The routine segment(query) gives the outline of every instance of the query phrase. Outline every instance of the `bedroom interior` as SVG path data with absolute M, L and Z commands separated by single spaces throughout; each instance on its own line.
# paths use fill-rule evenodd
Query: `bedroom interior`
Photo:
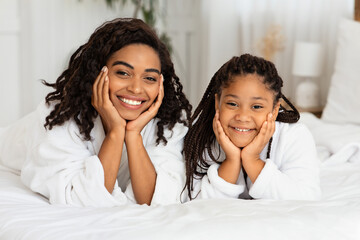
M 193 105 L 196 106 L 214 70 L 231 56 L 246 52 L 269 57 L 274 61 L 285 83 L 285 94 L 294 101 L 303 75 L 293 71 L 294 53 L 297 42 L 312 42 L 324 49 L 318 65 L 323 69 L 304 75 L 312 77 L 318 88 L 317 104 L 309 104 L 301 107 L 301 122 L 307 125 L 314 137 L 318 151 L 321 176 L 322 199 L 318 201 L 289 201 L 216 199 L 195 201 L 179 205 L 159 206 L 134 205 L 109 208 L 75 207 L 49 204 L 47 200 L 40 195 L 32 192 L 21 183 L 18 173 L 0 166 L 0 239 L 225 239 L 239 238 L 268 239 L 360 239 L 360 117 L 358 96 L 360 92 L 360 0 L 278 1 L 238 1 L 234 0 L 220 1 L 215 0 L 177 1 L 160 0 L 160 6 L 165 16 L 165 21 L 159 21 L 157 27 L 170 36 L 174 50 L 173 56 L 176 70 Z M 41 86 L 39 79 L 53 80 L 65 66 L 64 58 L 92 32 L 95 26 L 107 19 L 131 15 L 134 9 L 130 6 L 109 9 L 103 1 L 71 0 L 48 1 L 44 0 L 24 1 L 0 0 L 0 66 L 0 87 L 0 128 L 6 126 L 35 108 L 48 90 Z

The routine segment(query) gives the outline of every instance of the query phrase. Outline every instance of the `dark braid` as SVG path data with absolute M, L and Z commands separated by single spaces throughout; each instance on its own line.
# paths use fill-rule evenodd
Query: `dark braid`
M 249 54 L 245 54 L 238 57 L 234 57 L 227 62 L 214 74 L 199 104 L 191 118 L 190 127 L 184 142 L 184 154 L 186 166 L 186 183 L 184 191 L 187 187 L 189 199 L 193 199 L 190 192 L 193 190 L 193 182 L 194 178 L 201 179 L 205 174 L 210 165 L 206 158 L 206 152 L 213 162 L 220 163 L 219 156 L 214 156 L 212 150 L 216 142 L 216 137 L 213 131 L 212 124 L 215 113 L 215 94 L 221 95 L 222 89 L 228 87 L 233 80 L 234 76 L 250 74 L 256 74 L 262 77 L 264 83 L 268 88 L 274 92 L 275 96 L 273 105 L 275 106 L 281 98 L 293 109 L 288 111 L 281 105 L 276 120 L 281 122 L 292 123 L 299 121 L 299 113 L 290 101 L 282 94 L 281 90 L 283 82 L 276 69 L 274 64 L 262 58 L 256 57 Z M 268 145 L 267 157 L 270 157 L 272 138 L 271 138 Z
M 130 44 L 144 44 L 150 46 L 158 53 L 161 64 L 161 71 L 164 77 L 164 89 L 165 95 L 161 106 L 156 116 L 160 120 L 157 124 L 158 129 L 157 134 L 157 145 L 162 141 L 165 145 L 167 141 L 163 134 L 165 125 L 171 130 L 177 122 L 187 125 L 190 120 L 191 111 L 192 107 L 183 92 L 183 87 L 175 73 L 173 64 L 165 44 L 161 42 L 153 29 L 152 29 L 140 19 L 119 18 L 112 21 L 106 22 L 93 33 L 87 43 L 79 47 L 71 57 L 69 63 L 68 67 L 57 79 L 53 84 L 43 81 L 46 86 L 53 87 L 55 90 L 46 96 L 46 103 L 55 105 L 53 111 L 46 117 L 44 126 L 50 130 L 54 127 L 72 119 L 76 122 L 85 140 L 91 140 L 90 133 L 94 125 L 94 119 L 98 114 L 91 104 L 92 86 L 102 67 L 104 66 L 111 55 L 120 49 Z M 186 116 L 182 117 L 183 112 Z

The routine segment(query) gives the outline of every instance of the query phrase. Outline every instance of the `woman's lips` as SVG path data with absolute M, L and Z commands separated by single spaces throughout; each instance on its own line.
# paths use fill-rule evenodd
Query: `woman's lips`
M 142 107 L 144 102 L 146 101 L 142 100 L 138 99 L 138 100 L 126 98 L 124 97 L 118 97 L 118 98 L 120 101 L 121 105 L 128 109 L 135 110 L 136 110 Z

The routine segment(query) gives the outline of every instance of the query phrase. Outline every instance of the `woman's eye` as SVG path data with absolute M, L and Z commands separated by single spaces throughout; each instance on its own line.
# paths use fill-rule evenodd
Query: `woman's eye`
M 155 82 L 157 81 L 157 79 L 153 77 L 145 77 L 145 79 L 150 81 Z
M 119 75 L 125 76 L 129 76 L 129 74 L 127 72 L 123 71 L 117 71 L 116 73 Z

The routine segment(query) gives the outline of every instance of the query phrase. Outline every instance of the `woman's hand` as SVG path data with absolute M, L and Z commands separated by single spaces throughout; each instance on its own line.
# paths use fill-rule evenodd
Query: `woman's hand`
M 219 118 L 219 110 L 216 110 L 216 113 L 213 120 L 213 130 L 215 134 L 217 141 L 225 153 L 227 159 L 235 159 L 240 162 L 240 155 L 241 149 L 236 146 L 233 143 L 228 136 L 227 136 L 222 127 Z
M 163 79 L 163 75 L 160 76 L 159 88 L 159 92 L 156 101 L 154 101 L 150 107 L 138 117 L 134 120 L 127 122 L 126 129 L 126 136 L 127 136 L 132 133 L 134 133 L 139 134 L 141 131 L 149 121 L 155 117 L 162 103 L 162 102 L 164 95 Z
M 111 101 L 109 95 L 109 79 L 107 75 L 108 71 L 107 67 L 104 66 L 95 81 L 93 85 L 92 105 L 97 111 L 101 117 L 104 128 L 106 133 L 108 133 L 113 130 L 117 129 L 124 130 L 126 125 L 126 121 L 121 117 Z
M 98 154 L 99 158 L 104 170 L 104 184 L 109 193 L 113 191 L 117 176 L 122 154 L 122 150 L 125 136 L 125 131 L 126 121 L 121 117 L 111 101 L 109 95 L 109 79 L 107 75 L 107 68 L 105 65 L 93 84 L 92 105 L 96 109 L 100 116 L 103 124 L 106 135 Z

